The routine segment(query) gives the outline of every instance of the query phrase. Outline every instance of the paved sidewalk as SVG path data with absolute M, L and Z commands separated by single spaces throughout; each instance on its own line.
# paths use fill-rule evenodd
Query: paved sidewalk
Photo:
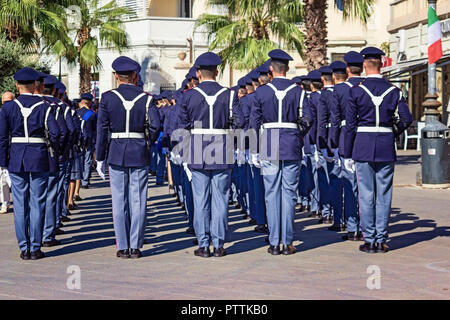
M 115 257 L 116 252 L 112 220 L 109 184 L 94 176 L 92 189 L 82 191 L 78 210 L 71 216 L 72 221 L 66 224 L 61 246 L 43 249 L 48 258 L 37 261 L 20 261 L 13 223 L 13 214 L 0 215 L 0 299 L 450 299 L 450 190 L 425 190 L 415 186 L 416 173 L 420 168 L 417 152 L 408 151 L 402 155 L 396 169 L 393 210 L 390 222 L 390 252 L 383 254 L 365 254 L 358 251 L 359 243 L 342 241 L 339 234 L 327 230 L 327 225 L 318 225 L 315 219 L 307 218 L 307 213 L 297 214 L 295 223 L 297 255 L 272 257 L 266 251 L 265 235 L 256 233 L 235 209 L 230 212 L 229 242 L 225 245 L 229 255 L 225 257 L 204 259 L 194 256 L 193 238 L 185 233 L 187 222 L 184 215 L 176 206 L 166 187 L 156 187 L 152 177 L 149 192 L 149 210 L 144 257 L 138 260 L 122 260 Z M 70 290 L 67 285 L 68 276 L 67 269 L 71 266 L 79 266 L 81 273 L 81 289 Z M 368 289 L 367 282 L 373 271 L 367 274 L 368 266 L 380 270 L 380 276 L 372 277 L 380 281 L 380 289 Z

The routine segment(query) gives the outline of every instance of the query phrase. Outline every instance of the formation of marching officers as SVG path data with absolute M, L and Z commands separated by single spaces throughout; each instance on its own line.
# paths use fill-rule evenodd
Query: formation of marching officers
M 230 89 L 221 86 L 216 80 L 221 59 L 216 53 L 206 52 L 198 57 L 179 90 L 154 96 L 143 91 L 139 63 L 122 55 L 112 63 L 118 87 L 102 94 L 97 113 L 92 108 L 92 94 L 83 94 L 75 107 L 66 99 L 64 86 L 54 77 L 28 68 L 21 69 L 14 76 L 21 96 L 4 104 L 0 112 L 0 171 L 7 171 L 11 181 L 14 203 L 16 233 L 23 260 L 44 258 L 41 247 L 61 244 L 55 238 L 73 205 L 73 199 L 79 200 L 79 186 L 88 188 L 91 169 L 94 161 L 100 176 L 105 180 L 105 167 L 109 173 L 117 253 L 119 258 L 140 258 L 144 241 L 149 173 L 156 176 L 156 185 L 162 185 L 167 173 L 177 201 L 188 217 L 188 234 L 195 235 L 198 248 L 193 254 L 201 257 L 226 256 L 229 205 L 239 208 L 256 232 L 267 233 L 268 251 L 271 255 L 294 254 L 294 217 L 296 209 L 307 212 L 321 223 L 331 224 L 329 231 L 347 231 L 344 240 L 363 241 L 359 250 L 371 253 L 388 251 L 387 230 L 392 198 L 394 164 L 396 160 L 395 138 L 411 124 L 412 117 L 401 91 L 380 76 L 383 52 L 372 46 L 359 52 L 350 51 L 339 61 L 291 80 L 286 77 L 292 57 L 280 49 L 270 51 L 268 61 L 239 80 L 236 86 Z

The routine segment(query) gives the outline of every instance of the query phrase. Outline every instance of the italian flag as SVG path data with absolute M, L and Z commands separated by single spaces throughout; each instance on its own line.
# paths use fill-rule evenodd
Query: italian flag
M 441 38 L 442 38 L 440 22 L 439 23 L 438 17 L 436 11 L 433 7 L 429 6 L 428 11 L 428 60 L 429 64 L 432 64 L 439 60 L 443 55 Z

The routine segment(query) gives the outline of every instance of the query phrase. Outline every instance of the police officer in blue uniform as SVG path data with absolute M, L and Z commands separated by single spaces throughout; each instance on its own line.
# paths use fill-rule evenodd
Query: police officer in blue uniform
M 344 60 L 347 65 L 341 64 L 340 68 L 334 68 L 335 88 L 333 94 L 331 108 L 331 124 L 330 133 L 331 147 L 338 149 L 341 164 L 345 163 L 344 154 L 344 146 L 346 126 L 346 111 L 351 88 L 360 84 L 364 79 L 361 75 L 363 68 L 364 57 L 359 53 L 354 51 L 350 51 L 344 55 Z M 357 199 L 358 195 L 357 192 L 356 175 L 354 171 L 348 170 L 343 164 L 341 167 L 341 177 L 343 190 L 344 216 L 347 233 L 342 238 L 345 240 L 357 241 L 362 240 L 362 236 L 359 217 Z M 349 80 L 345 81 L 345 71 Z
M 35 260 L 45 257 L 44 253 L 40 250 L 42 238 L 45 212 L 48 179 L 49 175 L 49 154 L 48 145 L 57 150 L 59 143 L 59 129 L 50 106 L 42 100 L 42 97 L 34 95 L 35 87 L 35 81 L 40 78 L 40 73 L 30 68 L 23 68 L 14 75 L 20 95 L 17 99 L 5 103 L 0 110 L 0 167 L 8 169 L 12 184 L 12 191 L 14 199 L 14 219 L 17 239 L 21 253 L 20 257 L 25 260 Z
M 91 93 L 83 93 L 81 96 L 81 100 L 79 104 L 79 109 L 77 110 L 77 114 L 81 122 L 80 128 L 81 130 L 81 152 L 83 156 L 83 168 L 82 173 L 81 188 L 85 189 L 89 188 L 91 172 L 96 135 L 96 124 L 97 126 L 96 116 L 94 112 L 91 108 L 92 102 L 94 98 Z M 80 200 L 76 196 L 78 196 L 75 194 L 75 200 Z
M 255 105 L 250 118 L 250 127 L 258 132 L 262 129 L 259 157 L 262 161 L 262 171 L 264 183 L 270 246 L 267 251 L 273 255 L 280 255 L 280 243 L 284 244 L 282 253 L 288 255 L 295 253 L 296 249 L 293 245 L 294 227 L 294 217 L 300 169 L 300 161 L 302 157 L 302 139 L 309 126 L 300 116 L 300 101 L 302 94 L 302 89 L 289 79 L 286 78 L 289 62 L 294 59 L 279 48 L 270 52 L 271 62 L 270 69 L 273 75 L 272 82 L 258 88 L 255 95 Z M 253 149 L 252 154 L 253 163 L 259 162 L 258 155 L 253 154 Z
M 384 52 L 374 47 L 368 47 L 360 51 L 364 58 L 364 66 L 366 78 L 360 85 L 351 88 L 346 113 L 346 118 L 345 161 L 344 165 L 350 170 L 356 169 L 359 197 L 359 206 L 362 230 L 365 243 L 360 246 L 360 250 L 367 253 L 386 252 L 390 249 L 387 244 L 388 232 L 388 225 L 391 207 L 393 185 L 394 165 L 396 160 L 395 137 L 404 131 L 412 122 L 412 116 L 401 90 L 382 77 L 380 73 Z
M 143 255 L 140 250 L 143 246 L 146 222 L 146 213 L 148 182 L 148 169 L 150 161 L 149 145 L 155 142 L 161 127 L 160 120 L 155 108 L 151 108 L 152 98 L 136 86 L 137 78 L 138 63 L 128 57 L 122 56 L 113 61 L 112 67 L 115 71 L 115 77 L 118 83 L 118 88 L 102 94 L 98 113 L 97 132 L 97 170 L 102 174 L 101 168 L 105 160 L 109 166 L 109 171 L 113 208 L 113 217 L 117 248 L 117 257 L 124 258 L 139 258 Z M 108 146 L 109 146 L 108 159 L 105 158 Z M 108 145 L 108 137 L 111 133 L 111 141 Z
M 192 185 L 194 205 L 194 227 L 197 237 L 199 248 L 193 253 L 197 256 L 210 257 L 210 239 L 214 248 L 214 256 L 219 258 L 227 254 L 224 248 L 228 226 L 228 202 L 231 180 L 231 171 L 233 160 L 233 142 L 227 149 L 227 136 L 231 127 L 230 118 L 230 111 L 239 103 L 232 90 L 220 86 L 216 81 L 217 73 L 217 66 L 221 64 L 221 58 L 213 52 L 206 52 L 198 57 L 195 63 L 200 84 L 184 94 L 180 117 L 180 125 L 183 129 L 190 130 L 191 138 L 191 154 L 182 156 L 188 161 L 187 165 L 192 175 Z M 229 161 L 229 152 L 231 148 L 231 160 Z

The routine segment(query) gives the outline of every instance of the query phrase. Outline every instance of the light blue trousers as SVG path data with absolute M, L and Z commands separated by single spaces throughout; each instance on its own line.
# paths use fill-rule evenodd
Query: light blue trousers
M 252 175 L 252 184 L 251 188 L 252 188 L 254 195 L 254 204 L 255 216 L 258 225 L 266 224 L 266 211 L 264 197 L 264 185 L 263 178 L 261 175 L 261 170 L 253 165 L 250 166 L 250 171 Z
M 84 158 L 83 167 L 82 178 L 83 178 L 81 182 L 82 186 L 88 186 L 90 179 L 91 175 L 91 171 L 93 159 L 93 148 L 88 148 L 84 153 Z
M 294 223 L 295 207 L 297 200 L 297 190 L 299 181 L 300 169 L 300 165 L 299 161 L 281 161 L 277 164 L 267 161 L 262 161 L 263 175 L 264 184 L 268 226 L 269 230 L 269 241 L 272 246 L 276 246 L 280 245 L 280 240 L 283 245 L 292 244 L 294 235 Z
M 211 238 L 214 248 L 222 248 L 225 242 L 228 228 L 228 203 L 231 181 L 231 169 L 227 170 L 192 170 L 192 186 L 194 206 L 194 227 L 198 241 L 200 247 L 209 247 L 209 243 Z
M 334 223 L 338 225 L 343 224 L 343 193 L 342 180 L 341 175 L 342 177 L 342 172 L 343 162 L 339 167 L 339 161 L 335 159 L 331 171 L 329 172 L 330 186 L 330 197 L 332 208 Z
M 335 164 L 327 161 L 326 161 L 324 157 L 319 153 L 319 167 L 317 170 L 318 177 L 319 199 L 319 204 L 322 211 L 322 217 L 329 217 L 332 213 L 331 201 L 330 178 L 329 174 L 332 170 Z
M 59 171 L 54 173 L 49 173 L 48 183 L 47 188 L 47 193 L 45 211 L 44 225 L 43 232 L 43 237 L 42 241 L 51 241 L 55 239 L 56 220 L 58 201 L 57 203 L 58 197 L 58 191 Z
M 49 173 L 46 172 L 42 173 L 10 173 L 12 185 L 12 190 L 14 201 L 14 220 L 17 240 L 21 251 L 28 250 L 35 252 L 41 248 L 46 203 L 47 189 Z
M 109 172 L 113 211 L 113 217 L 116 240 L 117 250 L 138 249 L 142 248 L 144 240 L 146 221 L 146 208 L 148 185 L 148 167 L 138 167 L 132 168 L 110 165 Z
M 342 167 L 341 175 L 342 179 L 342 183 L 344 194 L 344 214 L 346 222 L 348 232 L 357 232 L 361 231 L 359 215 L 358 210 L 358 204 L 357 200 L 358 194 L 358 189 L 356 181 L 356 173 L 348 171 L 343 165 Z M 341 162 L 344 163 L 344 158 L 341 157 Z
M 183 197 L 181 200 L 183 201 L 185 205 L 185 209 L 188 215 L 188 227 L 194 227 L 194 205 L 193 194 L 192 185 L 190 181 L 189 181 L 186 173 L 182 166 L 180 170 L 181 174 L 181 178 L 183 183 L 183 191 L 184 189 Z
M 394 162 L 356 162 L 356 171 L 359 195 L 359 205 L 361 224 L 364 241 L 370 243 L 381 243 L 386 241 L 388 237 L 388 225 L 391 208 L 393 186 L 394 166 Z

